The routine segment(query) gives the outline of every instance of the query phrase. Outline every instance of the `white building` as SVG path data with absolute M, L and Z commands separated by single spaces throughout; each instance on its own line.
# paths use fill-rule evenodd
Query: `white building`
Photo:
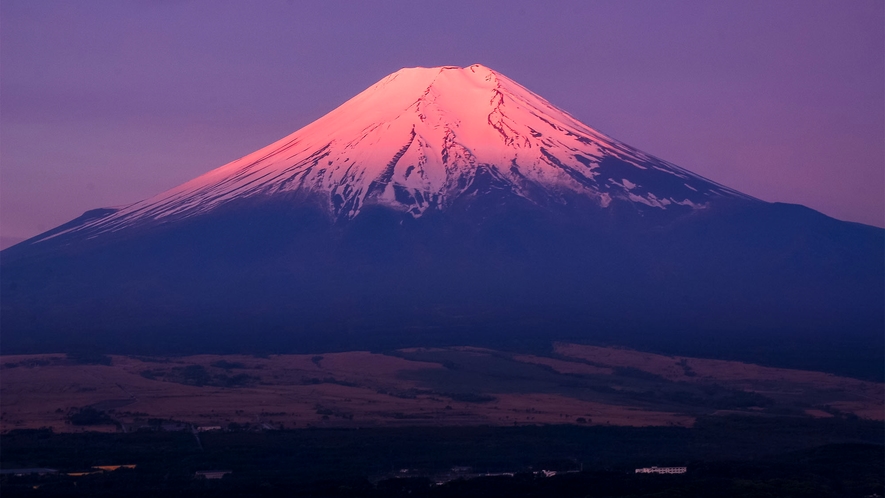
M 644 473 L 667 474 L 682 474 L 687 472 L 687 467 L 660 467 L 655 466 L 648 468 L 640 468 L 635 470 L 635 473 Z

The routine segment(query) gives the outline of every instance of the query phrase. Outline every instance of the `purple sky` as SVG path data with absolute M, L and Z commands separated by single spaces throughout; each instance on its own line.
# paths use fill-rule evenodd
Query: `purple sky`
M 167 189 L 291 133 L 400 67 L 484 64 L 516 80 L 593 127 L 631 145 L 763 200 L 802 203 L 837 218 L 885 227 L 885 4 L 881 0 L 827 1 L 559 1 L 552 7 L 536 1 L 432 2 L 238 1 L 137 0 L 122 2 L 3 0 L 0 4 L 0 233 L 3 247 L 67 221 L 92 208 L 132 203 Z

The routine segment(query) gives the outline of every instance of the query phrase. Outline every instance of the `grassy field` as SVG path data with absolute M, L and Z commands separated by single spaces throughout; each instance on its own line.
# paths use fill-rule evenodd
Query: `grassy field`
M 58 432 L 133 430 L 177 426 L 272 429 L 490 425 L 495 426 L 560 424 L 630 426 L 692 426 L 697 417 L 736 414 L 830 418 L 856 417 L 881 421 L 885 416 L 885 388 L 880 384 L 815 372 L 773 368 L 731 361 L 666 356 L 623 349 L 557 343 L 549 356 L 536 356 L 469 347 L 397 350 L 387 354 L 352 352 L 317 355 L 223 356 L 209 355 L 163 358 L 115 356 L 88 358 L 54 355 L 2 356 L 0 362 L 0 431 L 48 427 Z

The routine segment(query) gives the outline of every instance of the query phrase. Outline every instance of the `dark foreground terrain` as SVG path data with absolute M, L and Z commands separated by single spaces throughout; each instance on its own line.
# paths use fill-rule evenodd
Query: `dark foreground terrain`
M 717 496 L 862 497 L 883 495 L 883 423 L 863 420 L 733 416 L 699 418 L 694 427 L 590 427 L 568 426 L 330 429 L 248 432 L 205 432 L 196 437 L 188 432 L 162 432 L 57 434 L 47 430 L 14 431 L 2 436 L 2 469 L 37 467 L 57 469 L 58 473 L 43 475 L 3 475 L 0 481 L 3 496 L 399 496 L 561 496 Z M 685 475 L 636 475 L 633 469 L 655 465 L 688 466 Z M 231 472 L 216 480 L 194 476 L 198 471 L 223 470 Z M 136 465 L 103 472 L 95 466 Z

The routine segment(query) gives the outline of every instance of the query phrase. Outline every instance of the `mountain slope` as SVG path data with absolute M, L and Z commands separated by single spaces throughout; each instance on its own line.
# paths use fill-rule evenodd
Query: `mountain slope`
M 506 77 L 479 65 L 466 68 L 415 68 L 394 73 L 310 125 L 265 148 L 147 200 L 120 208 L 97 210 L 0 253 L 0 315 L 4 350 L 26 352 L 95 345 L 120 351 L 293 351 L 465 343 L 541 348 L 556 339 L 610 342 L 703 356 L 711 353 L 757 361 L 761 354 L 785 366 L 818 368 L 832 360 L 831 371 L 881 372 L 883 324 L 885 320 L 883 229 L 836 221 L 804 207 L 761 202 L 618 142 L 584 125 Z
M 479 64 L 470 67 L 410 68 L 393 73 L 312 124 L 264 148 L 159 195 L 123 208 L 104 219 L 86 223 L 83 229 L 114 230 L 141 223 L 165 222 L 209 212 L 228 202 L 252 197 L 294 193 L 314 199 L 333 219 L 346 220 L 357 216 L 365 206 L 381 205 L 419 217 L 428 210 L 446 209 L 480 179 L 535 203 L 565 203 L 568 196 L 580 195 L 605 208 L 615 199 L 662 210 L 683 208 L 700 209 L 716 198 L 744 198 L 748 197 L 629 147 L 591 129 L 513 81 Z

